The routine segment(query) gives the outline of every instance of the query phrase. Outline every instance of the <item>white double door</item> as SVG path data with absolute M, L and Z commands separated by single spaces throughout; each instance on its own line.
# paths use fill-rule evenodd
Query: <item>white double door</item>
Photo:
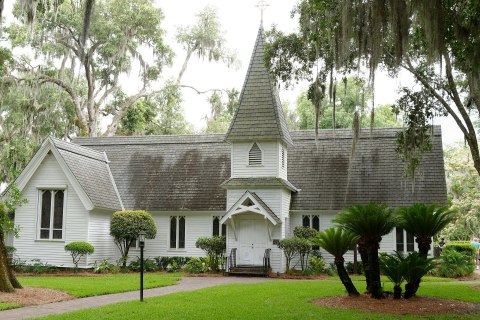
M 263 265 L 263 259 L 265 251 L 269 242 L 268 239 L 268 231 L 266 221 L 263 219 L 241 219 L 239 222 L 239 253 L 237 257 L 237 265 Z

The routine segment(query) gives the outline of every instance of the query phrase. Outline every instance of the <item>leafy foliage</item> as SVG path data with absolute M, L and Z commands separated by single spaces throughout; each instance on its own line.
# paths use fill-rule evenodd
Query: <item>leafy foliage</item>
M 104 273 L 116 273 L 120 272 L 120 267 L 114 264 L 110 263 L 111 262 L 107 259 L 105 259 L 102 261 L 97 265 L 97 261 L 95 261 L 95 263 L 93 267 L 94 272 L 97 273 L 103 274 Z
M 426 258 L 431 244 L 431 238 L 437 234 L 450 223 L 456 219 L 456 212 L 452 210 L 447 206 L 440 207 L 436 204 L 427 205 L 422 203 L 417 203 L 412 206 L 398 209 L 397 213 L 398 217 L 398 226 L 399 226 L 416 237 L 420 254 Z
M 153 239 L 156 237 L 157 229 L 155 221 L 148 212 L 141 210 L 128 210 L 124 211 L 118 211 L 113 214 L 110 226 L 110 235 L 114 237 L 115 244 L 116 244 L 120 251 L 124 268 L 126 264 L 130 247 L 138 237 L 140 231 L 144 230 L 147 239 Z
M 219 271 L 219 264 L 223 262 L 223 258 L 226 247 L 226 241 L 225 237 L 221 236 L 214 236 L 210 237 L 202 237 L 198 238 L 195 244 L 197 248 L 204 250 L 207 254 L 210 264 L 210 269 L 213 271 Z
M 390 281 L 394 284 L 394 299 L 400 299 L 402 291 L 401 286 L 405 279 L 406 269 L 405 255 L 401 252 L 397 252 L 391 255 L 384 253 L 380 253 L 380 268 L 383 274 L 387 276 Z
M 73 263 L 76 269 L 78 268 L 78 264 L 81 258 L 86 255 L 93 254 L 94 252 L 94 246 L 87 242 L 72 242 L 64 246 L 65 251 L 69 251 L 72 258 Z
M 286 272 L 290 271 L 291 267 L 291 262 L 294 256 L 300 252 L 306 250 L 310 245 L 309 241 L 305 239 L 295 237 L 293 238 L 289 238 L 281 239 L 277 245 L 283 252 L 285 256 L 286 260 Z
M 405 291 L 404 296 L 406 299 L 410 298 L 415 295 L 418 289 L 422 277 L 435 268 L 435 260 L 430 258 L 425 258 L 417 252 L 410 252 L 404 261 L 405 265 L 405 279 L 407 283 L 405 286 Z
M 441 256 L 441 260 L 437 271 L 440 276 L 452 278 L 460 277 L 469 275 L 473 273 L 475 269 L 475 264 L 470 254 L 466 254 L 455 250 L 444 250 Z
M 157 271 L 159 268 L 155 260 L 154 259 L 150 259 L 146 258 L 148 259 L 144 259 L 144 271 L 150 272 Z M 138 258 L 130 262 L 129 267 L 132 271 L 140 271 L 140 265 L 141 261 L 139 257 L 136 257 Z
M 469 242 L 453 241 L 445 245 L 441 253 L 445 253 L 451 251 L 455 251 L 463 254 L 469 256 L 471 260 L 475 259 L 475 258 L 477 254 L 475 247 Z
M 209 262 L 204 258 L 193 257 L 183 266 L 184 270 L 190 273 L 195 273 L 193 274 L 207 272 L 209 269 Z
M 318 232 L 316 237 L 312 241 L 323 248 L 328 252 L 334 256 L 338 274 L 349 295 L 357 295 L 359 294 L 352 282 L 345 269 L 343 256 L 358 239 L 359 237 L 355 234 L 347 230 L 340 228 L 329 228 L 324 231 Z

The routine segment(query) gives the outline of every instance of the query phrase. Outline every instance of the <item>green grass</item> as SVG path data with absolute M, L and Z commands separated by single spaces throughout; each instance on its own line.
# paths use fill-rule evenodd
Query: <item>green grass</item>
M 422 278 L 422 282 L 455 282 L 456 280 L 452 278 L 448 278 L 431 276 L 426 276 Z M 349 275 L 353 282 L 354 281 L 365 281 L 365 276 L 363 275 Z M 339 277 L 337 276 L 331 276 L 326 279 L 333 280 L 338 280 L 339 282 Z M 381 281 L 383 282 L 387 282 L 389 281 L 387 277 L 382 275 L 381 277 Z
M 23 305 L 11 303 L 6 303 L 0 302 L 0 311 L 2 310 L 6 310 L 20 307 Z
M 23 286 L 38 287 L 54 289 L 66 292 L 76 297 L 84 297 L 138 290 L 139 286 L 139 273 L 115 274 L 96 276 L 47 276 L 17 277 Z M 176 284 L 182 275 L 178 273 L 146 273 L 144 279 L 144 289 L 166 286 Z
M 478 319 L 480 314 L 431 316 L 417 317 L 366 313 L 362 311 L 335 309 L 315 305 L 310 301 L 323 297 L 345 294 L 344 289 L 340 283 L 332 281 L 277 281 L 271 282 L 244 285 L 238 284 L 209 288 L 196 291 L 173 294 L 161 297 L 146 299 L 144 303 L 136 301 L 115 304 L 95 309 L 86 310 L 43 318 L 51 320 L 58 319 L 66 320 L 85 319 L 105 320 L 110 319 L 192 319 L 196 320 L 209 319 L 333 319 L 455 319 L 463 320 Z M 421 285 L 418 294 L 480 302 L 480 291 L 471 289 L 472 284 L 431 282 Z

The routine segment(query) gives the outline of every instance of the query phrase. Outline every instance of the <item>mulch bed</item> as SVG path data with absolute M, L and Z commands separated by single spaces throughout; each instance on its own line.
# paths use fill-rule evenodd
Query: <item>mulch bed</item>
M 313 303 L 323 306 L 344 309 L 353 309 L 367 312 L 385 314 L 412 315 L 450 314 L 455 313 L 460 314 L 476 312 L 480 311 L 480 304 L 448 299 L 425 297 L 413 297 L 409 299 L 394 299 L 390 297 L 382 299 L 374 299 L 367 295 L 361 295 L 357 297 L 341 296 L 337 296 L 320 299 L 313 301 Z
M 51 289 L 30 287 L 26 287 L 22 289 L 16 289 L 14 293 L 6 293 L 0 292 L 0 302 L 9 303 L 13 303 L 20 304 L 25 306 L 40 305 L 55 302 L 57 302 L 74 299 L 74 297 L 69 294 L 61 291 Z

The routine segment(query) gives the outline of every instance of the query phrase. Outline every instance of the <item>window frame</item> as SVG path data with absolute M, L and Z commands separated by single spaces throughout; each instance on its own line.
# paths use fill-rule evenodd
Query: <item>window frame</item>
M 169 216 L 168 241 L 168 250 L 175 251 L 185 251 L 186 249 L 186 216 L 184 215 L 179 215 L 177 216 Z M 183 218 L 183 247 L 180 247 L 180 219 Z M 172 219 L 175 218 L 175 245 L 176 246 L 172 247 Z
M 301 218 L 301 226 L 304 226 L 305 228 L 304 221 L 305 217 L 308 217 L 309 219 L 309 223 L 308 227 L 312 228 L 317 231 L 321 231 L 320 230 L 320 215 L 318 214 L 303 214 Z M 318 220 L 318 230 L 313 226 L 313 220 L 315 216 Z
M 226 224 L 220 224 L 220 220 L 221 220 L 223 216 L 212 216 L 212 233 L 211 231 L 212 236 L 227 236 L 227 228 Z M 218 219 L 218 224 L 217 235 L 215 235 L 215 228 L 214 223 L 215 225 L 215 219 Z
M 36 241 L 65 242 L 65 234 L 67 202 L 67 196 L 68 194 L 66 186 L 42 186 L 37 187 L 37 210 L 36 233 Z M 41 225 L 42 221 L 42 217 L 43 195 L 47 191 L 51 193 L 50 202 L 50 214 L 49 219 L 50 221 L 48 230 L 49 234 L 49 238 L 42 238 L 41 235 L 42 227 Z M 55 210 L 55 196 L 58 191 L 63 191 L 62 218 L 62 229 L 54 228 Z M 62 233 L 62 237 L 57 239 L 53 237 L 54 231 L 59 231 L 60 229 Z
M 258 142 L 253 142 L 248 149 L 246 162 L 247 166 L 256 167 L 260 167 L 264 165 L 264 153 L 263 149 Z M 250 161 L 250 152 L 252 149 L 255 144 L 259 149 L 260 151 L 260 163 L 251 164 Z
M 399 252 L 407 253 L 412 252 L 416 250 L 416 238 L 405 230 L 401 228 L 397 227 L 395 229 L 395 249 L 397 252 L 400 244 L 404 248 Z M 402 238 L 400 242 L 399 243 L 398 234 L 401 230 L 402 234 Z M 411 239 L 411 241 L 408 240 Z

